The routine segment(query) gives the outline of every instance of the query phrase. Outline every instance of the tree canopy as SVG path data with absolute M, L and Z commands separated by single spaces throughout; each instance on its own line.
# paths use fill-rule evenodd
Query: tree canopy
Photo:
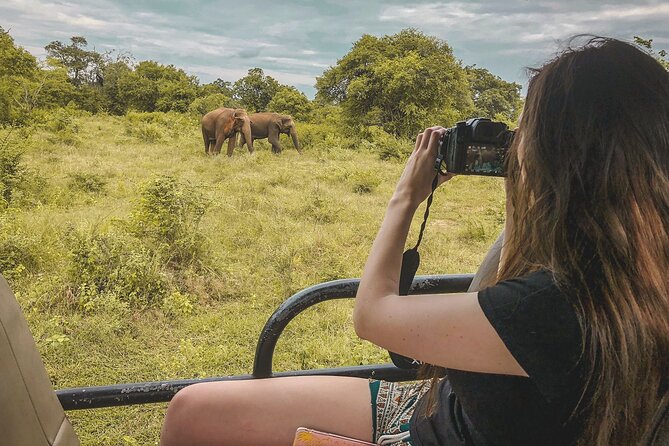
M 513 82 L 507 82 L 483 68 L 478 68 L 474 66 L 469 66 L 465 68 L 469 80 L 474 108 L 472 115 L 488 117 L 515 125 L 523 105 L 520 93 L 522 88 L 520 84 Z
M 304 93 L 291 86 L 282 86 L 272 98 L 266 107 L 271 111 L 290 115 L 298 120 L 308 120 L 312 107 L 312 105 Z
M 412 136 L 430 123 L 452 124 L 452 120 L 465 116 L 473 107 L 467 73 L 453 54 L 451 47 L 444 41 L 424 34 L 414 29 L 406 29 L 394 35 L 379 37 L 364 34 L 353 46 L 350 52 L 316 79 L 317 99 L 342 105 L 346 117 L 352 122 L 358 122 L 363 125 L 377 125 L 397 136 Z
M 74 85 L 91 84 L 102 84 L 102 68 L 104 64 L 104 59 L 103 55 L 94 50 L 87 50 L 88 41 L 82 36 L 74 36 L 70 38 L 71 43 L 67 45 L 59 41 L 53 41 L 44 47 L 48 56 L 57 60 L 67 69 L 71 80 Z
M 282 85 L 270 76 L 264 74 L 262 68 L 252 68 L 248 70 L 248 74 L 235 82 L 233 88 L 235 98 L 239 100 L 244 108 L 251 112 L 258 112 L 267 111 L 267 106 Z

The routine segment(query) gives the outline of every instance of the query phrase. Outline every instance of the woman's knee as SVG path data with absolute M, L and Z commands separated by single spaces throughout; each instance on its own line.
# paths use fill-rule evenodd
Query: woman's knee
M 161 437 L 161 445 L 166 446 L 181 444 L 207 444 L 206 441 L 211 441 L 212 434 L 218 434 L 226 429 L 228 418 L 236 413 L 234 409 L 236 396 L 233 388 L 221 395 L 217 392 L 212 392 L 214 383 L 201 383 L 188 386 L 178 392 L 169 403 Z M 216 383 L 215 386 L 220 387 L 222 383 Z M 202 442 L 198 442 L 198 437 Z

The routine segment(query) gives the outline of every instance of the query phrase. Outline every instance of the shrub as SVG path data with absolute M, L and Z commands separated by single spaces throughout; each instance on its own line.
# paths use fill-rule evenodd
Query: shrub
M 159 141 L 163 138 L 164 130 L 159 126 L 155 124 L 140 123 L 130 126 L 126 126 L 126 132 L 132 136 L 136 137 L 139 140 L 146 143 L 154 143 Z
M 141 193 L 139 202 L 132 214 L 129 226 L 131 232 L 144 241 L 154 251 L 160 254 L 167 264 L 178 269 L 201 263 L 205 250 L 203 234 L 199 231 L 199 224 L 208 205 L 208 201 L 199 190 L 189 184 L 182 183 L 170 176 L 160 176 L 149 182 Z
M 0 132 L 0 209 L 6 207 L 11 200 L 13 191 L 22 179 L 25 168 L 22 163 L 22 151 L 16 145 L 13 135 L 13 129 L 8 129 L 3 136 Z
M 352 184 L 354 193 L 362 194 L 371 193 L 381 183 L 381 179 L 379 177 L 374 171 L 368 170 L 363 170 L 354 172 L 349 176 L 349 180 Z
M 0 272 L 6 277 L 10 279 L 28 273 L 33 273 L 38 271 L 40 258 L 39 251 L 39 242 L 12 223 L 12 219 L 5 215 L 0 221 Z
M 94 194 L 99 194 L 103 192 L 107 181 L 98 174 L 90 173 L 76 173 L 74 174 L 70 174 L 70 180 L 69 185 L 71 189 L 78 190 Z
M 62 144 L 70 146 L 77 146 L 81 141 L 78 136 L 80 128 L 77 118 L 84 116 L 90 116 L 90 113 L 82 111 L 71 105 L 67 105 L 69 106 L 43 112 L 35 112 L 33 118 L 36 127 L 42 127 L 51 133 L 46 138 L 51 144 Z
M 162 305 L 162 309 L 165 314 L 175 318 L 190 316 L 193 312 L 195 297 L 191 295 L 181 293 L 177 291 L 175 291 L 163 298 Z
M 109 232 L 111 233 L 91 234 L 75 233 L 71 235 L 71 267 L 69 273 L 70 281 L 81 305 L 85 308 L 102 295 L 108 294 L 116 296 L 119 300 L 137 307 L 147 307 L 160 302 L 169 289 L 167 276 L 163 272 L 158 258 L 143 245 L 140 240 L 121 232 Z
M 79 126 L 75 119 L 77 117 L 83 113 L 71 106 L 56 109 L 52 111 L 48 112 L 43 115 L 44 123 L 46 129 L 52 132 L 60 132 L 68 130 L 74 133 L 79 133 Z
M 126 134 L 135 137 L 143 142 L 152 143 L 162 140 L 166 136 L 173 138 L 179 137 L 184 134 L 189 134 L 195 123 L 193 117 L 188 115 L 172 112 L 129 112 L 124 119 L 125 130 Z
M 412 150 L 412 143 L 407 139 L 398 138 L 386 132 L 381 128 L 377 126 L 370 126 L 363 133 L 364 140 L 363 143 L 368 149 L 378 154 L 379 158 L 383 160 L 397 160 L 401 161 L 407 159 Z

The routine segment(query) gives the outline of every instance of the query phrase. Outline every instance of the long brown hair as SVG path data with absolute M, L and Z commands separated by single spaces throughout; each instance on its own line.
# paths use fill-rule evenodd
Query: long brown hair
M 506 233 L 505 250 L 510 253 L 502 265 L 498 280 L 522 276 L 541 267 L 551 271 L 564 294 L 570 299 L 579 320 L 583 335 L 582 362 L 587 374 L 580 401 L 573 413 L 583 430 L 579 445 L 637 445 L 649 425 L 662 396 L 667 392 L 669 368 L 669 74 L 653 57 L 631 44 L 612 39 L 596 37 L 576 49 L 567 50 L 541 68 L 532 70 L 525 106 L 508 162 L 509 197 L 513 206 L 511 230 Z

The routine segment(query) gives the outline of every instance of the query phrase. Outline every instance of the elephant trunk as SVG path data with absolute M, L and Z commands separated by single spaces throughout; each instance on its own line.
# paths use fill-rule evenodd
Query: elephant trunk
M 250 120 L 246 119 L 242 127 L 241 131 L 243 135 L 245 142 L 246 142 L 249 153 L 253 153 L 254 149 L 253 144 Z
M 297 133 L 295 127 L 291 127 L 290 131 L 290 135 L 292 139 L 294 147 L 295 147 L 299 154 L 300 152 L 301 154 L 301 149 L 300 147 L 298 138 Z

